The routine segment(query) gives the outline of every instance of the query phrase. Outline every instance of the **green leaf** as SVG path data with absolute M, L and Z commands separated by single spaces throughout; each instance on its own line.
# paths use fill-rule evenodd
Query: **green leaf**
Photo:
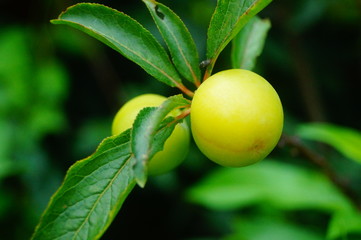
M 160 107 L 149 107 L 140 111 L 133 125 L 132 136 L 132 149 L 137 160 L 135 168 L 137 183 L 142 187 L 144 186 L 147 178 L 146 173 L 147 173 L 146 168 L 147 162 L 156 153 L 162 149 L 165 141 L 171 134 L 175 126 L 180 121 L 170 117 L 164 120 L 162 125 L 161 122 L 166 116 L 175 109 L 181 107 L 189 106 L 190 102 L 181 96 L 183 95 L 177 95 L 168 98 Z M 154 144 L 154 140 L 157 140 L 158 144 Z
M 236 35 L 247 22 L 269 4 L 273 0 L 218 0 L 217 6 L 213 15 L 208 29 L 207 50 L 207 57 L 211 62 L 210 67 L 212 68 L 216 60 L 220 53 L 227 45 Z
M 199 67 L 199 59 L 197 49 L 192 37 L 185 25 L 179 17 L 170 9 L 166 6 L 153 0 L 143 0 L 150 12 L 158 28 L 170 51 L 172 58 L 173 62 L 181 75 L 189 81 L 199 85 L 201 75 Z
M 287 164 L 266 159 L 259 163 L 245 168 L 221 168 L 210 174 L 197 184 L 190 188 L 187 194 L 190 201 L 217 210 L 231 210 L 258 204 L 265 204 L 280 209 L 317 209 L 332 213 L 336 211 L 353 208 L 350 202 L 330 182 L 325 176 L 318 172 Z
M 164 49 L 149 31 L 148 31 L 135 20 L 121 12 L 99 4 L 84 3 L 80 3 L 69 8 L 55 20 L 50 21 L 55 24 L 63 24 L 68 25 L 80 30 L 101 41 L 138 65 L 155 78 L 171 86 L 182 86 L 181 80 L 178 74 Z
M 250 206 L 258 205 L 271 207 L 281 210 L 297 210 L 308 209 L 319 210 L 328 213 L 333 216 L 332 220 L 329 226 L 328 235 L 331 240 L 340 236 L 344 236 L 349 233 L 361 233 L 361 215 L 355 207 L 322 173 L 296 166 L 266 159 L 262 162 L 256 164 L 245 168 L 218 168 L 212 173 L 203 178 L 200 182 L 192 186 L 187 192 L 187 196 L 188 200 L 214 210 L 233 210 Z
M 94 154 L 87 158 L 79 161 L 72 166 L 68 171 L 63 183 L 51 199 L 31 239 L 99 239 L 114 218 L 126 198 L 135 185 L 135 181 L 132 167 L 134 163 L 134 158 L 131 153 L 130 138 L 130 132 L 129 130 L 120 135 L 111 137 L 104 140 Z
M 189 101 L 185 99 L 180 95 L 168 98 L 159 108 L 146 108 L 141 111 L 134 122 L 133 129 L 128 130 L 119 135 L 106 138 L 99 146 L 95 153 L 86 159 L 76 162 L 68 171 L 63 183 L 51 199 L 35 231 L 32 239 L 50 240 L 55 239 L 99 239 L 113 220 L 126 198 L 137 182 L 144 187 L 147 174 L 147 169 L 146 165 L 151 157 L 163 148 L 164 143 L 172 132 L 175 125 L 182 119 L 165 118 L 170 111 L 182 106 L 189 105 Z
M 351 159 L 356 162 L 361 163 L 361 133 L 357 130 L 345 127 L 335 125 L 327 123 L 311 123 L 299 125 L 296 131 L 296 135 L 304 139 L 319 141 L 330 145 L 336 149 L 345 156 Z
M 263 20 L 256 16 L 251 19 L 241 31 L 235 37 L 232 42 L 232 50 L 231 54 L 232 66 L 233 68 L 237 68 L 251 70 L 255 67 L 257 57 L 262 53 L 263 47 L 266 39 L 267 33 L 271 26 L 270 21 L 267 19 Z
M 348 239 L 344 237 L 349 233 L 355 233 L 361 234 L 361 214 L 359 211 L 355 210 L 351 209 L 353 210 L 345 211 L 341 211 L 334 214 L 328 228 L 327 239 Z
M 237 240 L 241 239 L 254 240 L 308 240 L 324 240 L 324 237 L 319 235 L 315 232 L 297 224 L 290 222 L 290 219 L 284 219 L 278 216 L 266 214 L 259 214 L 255 217 L 244 217 L 238 218 L 234 221 L 232 229 L 236 230 L 234 233 L 222 240 Z

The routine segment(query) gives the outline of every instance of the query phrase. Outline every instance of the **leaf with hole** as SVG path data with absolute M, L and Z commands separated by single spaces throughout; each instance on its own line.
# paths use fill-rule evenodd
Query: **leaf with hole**
M 211 68 L 221 52 L 227 45 L 238 33 L 249 20 L 258 13 L 269 4 L 273 0 L 218 0 L 217 6 L 213 15 L 208 29 L 207 48 L 207 59 L 211 59 Z
M 170 9 L 166 6 L 153 0 L 143 0 L 150 12 L 160 32 L 168 47 L 174 63 L 178 71 L 185 79 L 198 85 L 200 84 L 200 77 L 201 75 L 199 67 L 199 59 L 197 49 L 192 37 L 190 33 L 185 25 L 181 19 Z

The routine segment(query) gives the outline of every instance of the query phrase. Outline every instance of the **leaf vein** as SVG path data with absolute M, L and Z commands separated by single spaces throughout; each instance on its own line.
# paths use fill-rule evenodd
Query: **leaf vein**
M 112 184 L 119 175 L 121 172 L 121 171 L 125 166 L 127 162 L 131 159 L 131 154 L 128 159 L 127 159 L 123 165 L 117 172 L 113 178 L 111 180 L 104 190 L 99 196 L 93 206 L 88 213 L 86 217 L 83 222 L 78 229 L 74 234 L 73 240 L 78 235 L 80 231 L 83 227 L 86 222 L 88 222 L 89 219 L 91 214 L 94 212 L 95 208 L 101 199 L 107 191 L 112 185 Z
M 247 15 L 250 10 L 251 9 L 261 0 L 256 0 L 251 4 L 243 14 L 238 17 L 236 22 L 233 26 L 233 28 L 231 32 L 230 30 L 222 40 L 221 44 L 219 44 L 218 48 L 217 48 L 215 56 L 216 56 L 219 54 L 220 48 L 221 50 L 224 44 L 229 38 L 229 36 L 233 34 L 234 26 L 238 26 L 237 25 L 241 20 L 242 16 Z M 243 9 L 245 2 L 243 2 L 243 5 L 241 9 Z M 228 9 L 229 4 L 227 7 L 227 11 Z

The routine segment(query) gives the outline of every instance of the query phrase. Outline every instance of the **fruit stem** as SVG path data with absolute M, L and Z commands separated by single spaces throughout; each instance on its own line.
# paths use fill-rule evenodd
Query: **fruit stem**
M 181 114 L 176 117 L 175 116 L 175 121 L 177 121 L 184 118 L 190 114 L 190 110 L 191 110 L 188 105 L 188 108 L 184 110 Z
M 194 83 L 197 88 L 201 85 L 201 81 L 198 79 L 196 79 Z
M 213 68 L 215 64 L 215 58 L 211 59 L 210 60 L 209 65 L 207 67 L 204 74 L 203 81 L 203 82 L 208 79 L 211 75 L 213 70 Z
M 174 120 L 167 124 L 168 126 L 173 124 L 184 118 L 190 114 L 190 105 L 186 106 L 183 106 L 188 108 L 185 110 L 180 114 L 174 118 Z M 181 106 L 180 108 L 182 108 Z

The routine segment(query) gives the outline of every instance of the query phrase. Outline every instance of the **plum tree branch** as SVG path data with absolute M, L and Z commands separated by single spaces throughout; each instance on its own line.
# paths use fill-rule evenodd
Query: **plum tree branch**
M 357 194 L 353 191 L 345 180 L 340 178 L 331 166 L 325 157 L 317 153 L 303 144 L 299 138 L 295 136 L 291 136 L 283 135 L 280 141 L 279 146 L 288 146 L 296 150 L 297 150 L 298 154 L 302 156 L 311 162 L 319 167 L 322 171 L 340 191 L 352 202 L 357 209 L 361 212 L 361 203 L 359 198 Z

